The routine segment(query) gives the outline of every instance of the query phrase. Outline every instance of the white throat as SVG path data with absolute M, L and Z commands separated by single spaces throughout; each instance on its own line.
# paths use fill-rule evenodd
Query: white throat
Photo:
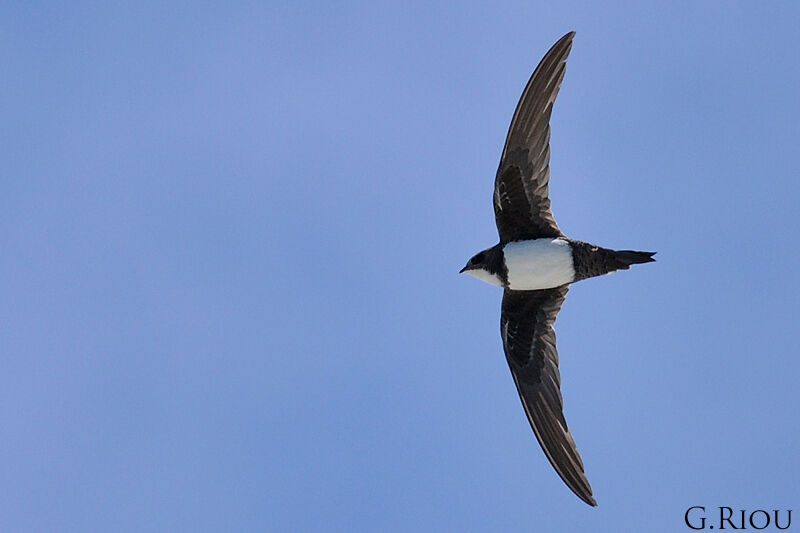
M 574 281 L 574 270 L 571 245 L 565 240 L 560 238 L 542 238 L 533 240 L 517 241 L 506 244 L 503 249 L 505 263 L 508 273 L 508 288 L 515 290 L 536 290 L 556 287 Z
M 464 271 L 468 274 L 480 280 L 496 286 L 503 286 L 502 281 L 498 276 L 487 271 L 482 269 L 476 269 L 474 270 L 470 270 Z

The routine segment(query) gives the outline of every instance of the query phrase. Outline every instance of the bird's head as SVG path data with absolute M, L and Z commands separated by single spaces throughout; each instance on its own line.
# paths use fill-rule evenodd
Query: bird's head
M 498 268 L 497 246 L 482 251 L 473 256 L 461 270 L 459 273 L 466 273 L 493 285 L 502 286 L 502 282 L 497 272 Z
M 473 256 L 467 263 L 460 271 L 459 273 L 463 273 L 465 272 L 470 273 L 470 271 L 478 269 L 482 269 L 486 270 L 486 249 Z

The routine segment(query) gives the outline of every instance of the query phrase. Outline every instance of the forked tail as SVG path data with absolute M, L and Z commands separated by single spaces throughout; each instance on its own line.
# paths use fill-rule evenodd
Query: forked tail
M 618 265 L 616 269 L 628 269 L 633 264 L 639 264 L 643 263 L 654 262 L 653 256 L 657 252 L 647 252 L 627 250 L 617 250 L 619 251 L 614 251 L 615 259 Z
M 654 262 L 653 256 L 656 252 L 647 252 L 628 250 L 614 250 L 600 247 L 592 244 L 579 241 L 571 241 L 572 250 L 576 281 L 610 273 L 619 270 L 628 270 L 632 264 Z

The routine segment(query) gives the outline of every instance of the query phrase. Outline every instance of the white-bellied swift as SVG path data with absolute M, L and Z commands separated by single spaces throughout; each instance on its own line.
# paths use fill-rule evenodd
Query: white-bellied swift
M 563 415 L 555 335 L 553 325 L 571 283 L 628 268 L 633 264 L 652 262 L 654 252 L 608 249 L 566 237 L 558 227 L 551 212 L 549 199 L 550 119 L 552 108 L 565 72 L 565 65 L 575 33 L 571 31 L 553 45 L 538 65 L 524 89 L 511 121 L 495 182 L 493 202 L 500 243 L 473 256 L 461 271 L 487 282 L 504 288 L 501 315 L 501 336 L 506 357 L 528 419 L 545 454 L 561 478 L 576 495 L 591 506 L 596 505 L 582 462 Z

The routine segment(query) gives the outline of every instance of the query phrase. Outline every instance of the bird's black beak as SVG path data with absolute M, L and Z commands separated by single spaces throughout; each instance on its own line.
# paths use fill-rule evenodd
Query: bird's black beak
M 467 270 L 467 266 L 463 267 L 459 272 L 460 273 L 458 274 L 463 273 Z

